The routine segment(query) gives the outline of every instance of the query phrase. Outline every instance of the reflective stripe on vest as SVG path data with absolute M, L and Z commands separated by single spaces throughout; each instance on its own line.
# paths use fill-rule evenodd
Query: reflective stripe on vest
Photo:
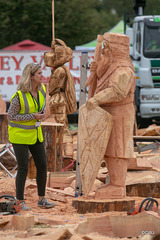
M 43 90 L 42 88 L 41 92 L 45 100 L 41 110 L 43 111 L 45 107 L 46 103 L 46 92 L 44 90 L 44 84 L 43 86 Z
M 25 125 L 13 122 L 8 121 L 8 125 L 12 127 L 15 127 L 23 129 L 35 129 L 39 126 L 33 125 Z M 29 113 L 29 106 L 28 101 L 26 95 L 22 90 L 21 92 L 23 97 L 24 103 L 24 109 L 25 107 L 24 113 L 27 114 Z M 40 92 L 41 92 L 44 98 L 44 101 L 41 111 L 44 110 L 46 102 L 46 93 L 44 89 L 46 87 L 43 85 L 42 84 L 43 88 Z
M 29 106 L 27 98 L 24 92 L 22 91 L 21 90 L 22 93 L 25 105 L 25 114 L 28 114 L 29 112 Z
M 8 120 L 8 125 L 12 127 L 18 127 L 16 128 L 27 129 L 25 130 L 30 129 L 35 129 L 39 126 L 33 125 L 25 125 L 9 121 Z M 29 106 L 28 101 L 26 95 L 22 90 L 21 92 L 23 97 L 25 110 L 24 111 L 25 114 L 29 114 Z M 45 87 L 43 84 L 43 89 L 40 91 L 42 94 L 44 98 L 44 102 L 41 110 L 44 110 L 46 102 L 46 93 L 44 89 L 45 89 Z
M 38 128 L 34 125 L 23 125 L 15 123 L 8 121 L 8 125 L 12 127 L 15 127 L 23 129 L 35 129 Z

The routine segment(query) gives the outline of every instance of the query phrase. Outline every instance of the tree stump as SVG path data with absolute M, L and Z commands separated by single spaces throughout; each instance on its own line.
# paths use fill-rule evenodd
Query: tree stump
M 141 197 L 145 197 L 160 198 L 160 184 L 159 182 L 156 182 L 152 183 L 141 183 L 129 185 L 126 185 L 126 195 L 130 197 L 136 196 Z
M 135 200 L 131 198 L 119 199 L 112 199 L 102 200 L 90 199 L 86 199 L 82 197 L 81 197 L 72 201 L 72 206 L 76 208 L 78 213 L 84 214 L 88 212 L 91 213 L 98 213 L 112 211 L 129 211 L 135 207 Z
M 46 122 L 42 122 L 42 128 L 44 139 L 44 145 L 46 150 L 47 160 L 47 170 L 50 172 L 58 172 L 62 170 L 62 165 L 63 161 L 62 157 L 63 139 L 63 133 L 64 125 L 59 123 Z

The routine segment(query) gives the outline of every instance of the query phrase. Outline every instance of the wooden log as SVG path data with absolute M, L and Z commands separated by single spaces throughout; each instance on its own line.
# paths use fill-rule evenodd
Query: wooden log
M 63 130 L 64 126 L 63 124 L 47 122 L 42 122 L 42 128 L 44 139 L 44 143 L 46 151 L 47 159 L 47 170 L 50 172 L 57 172 L 62 170 L 62 156 L 63 138 Z
M 8 126 L 7 113 L 0 113 L 0 144 L 5 144 L 9 142 L 8 137 Z
M 78 213 L 84 214 L 88 212 L 91 213 L 98 213 L 112 211 L 129 211 L 135 207 L 135 201 L 133 198 L 117 199 L 116 200 L 114 199 L 100 200 L 86 199 L 82 197 L 75 199 L 72 202 L 72 206 L 76 208 Z
M 158 182 L 154 182 L 156 183 L 141 183 L 129 185 L 126 185 L 126 195 L 129 197 L 137 196 L 140 197 L 147 197 L 160 198 L 160 183 Z

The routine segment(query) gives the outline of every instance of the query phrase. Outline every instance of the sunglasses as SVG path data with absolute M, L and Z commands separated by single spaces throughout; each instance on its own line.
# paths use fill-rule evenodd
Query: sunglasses
M 35 67 L 39 66 L 40 68 L 40 65 L 39 64 L 34 62 L 35 63 L 32 63 L 31 67 L 30 67 L 32 71 Z

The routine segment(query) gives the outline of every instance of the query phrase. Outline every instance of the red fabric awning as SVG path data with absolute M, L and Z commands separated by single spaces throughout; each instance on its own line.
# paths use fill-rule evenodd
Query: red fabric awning
M 35 42 L 28 39 L 25 40 L 20 42 L 9 46 L 2 49 L 3 50 L 49 50 L 52 49 L 48 46 L 44 45 L 40 43 Z

